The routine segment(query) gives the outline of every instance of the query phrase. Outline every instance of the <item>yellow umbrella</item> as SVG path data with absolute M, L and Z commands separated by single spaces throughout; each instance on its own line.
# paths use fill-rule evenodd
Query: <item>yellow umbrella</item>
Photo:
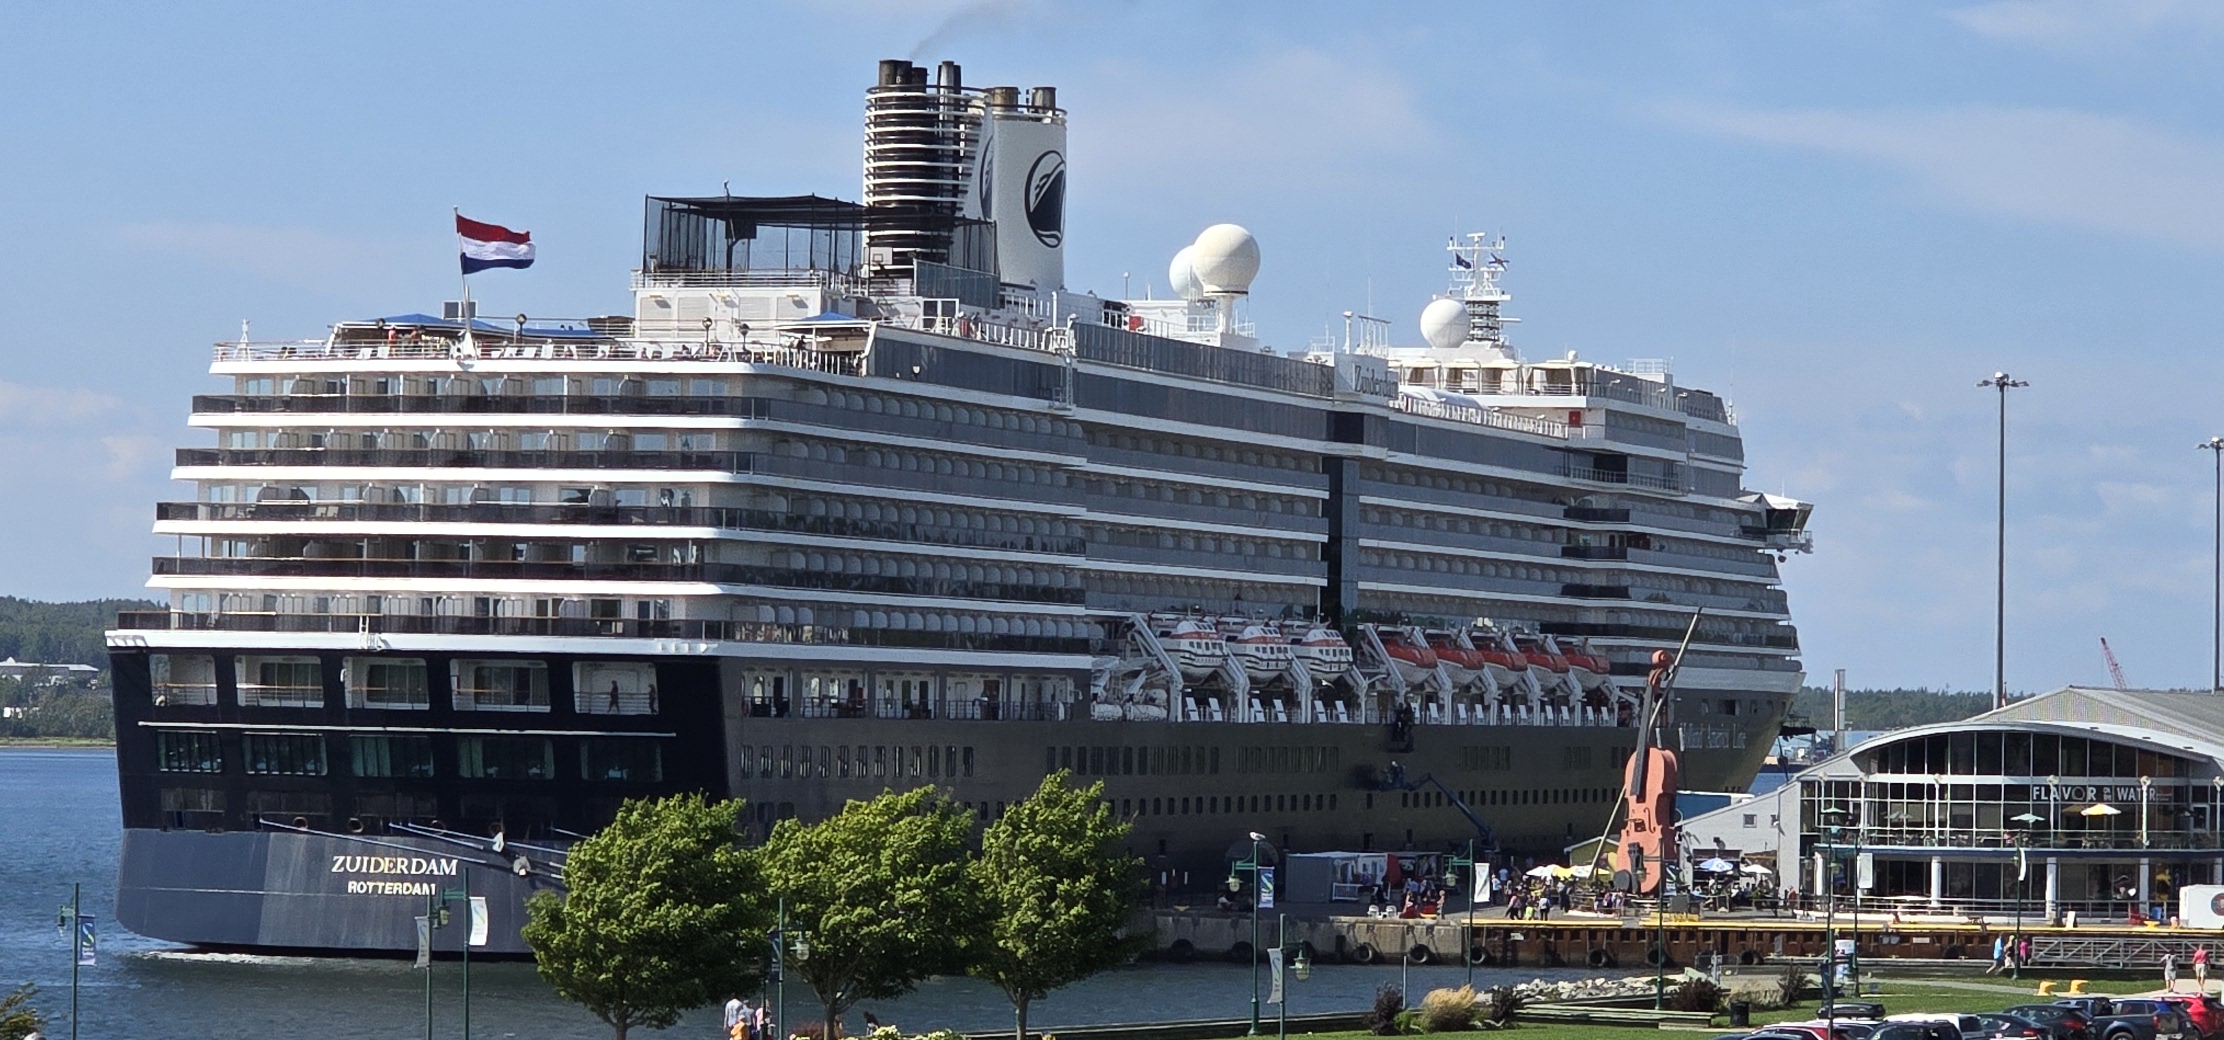
M 2100 817 L 2120 815 L 2122 810 L 2105 803 L 2097 803 L 2080 810 L 2078 814 L 2089 817 Z

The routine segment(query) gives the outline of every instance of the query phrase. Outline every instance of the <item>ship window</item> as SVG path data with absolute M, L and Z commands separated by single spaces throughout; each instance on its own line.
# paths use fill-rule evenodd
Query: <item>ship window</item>
M 654 714 L 659 710 L 654 665 L 647 662 L 601 661 L 583 661 L 574 663 L 574 711 L 585 714 L 636 715 Z
M 873 769 L 873 775 L 877 778 L 885 778 L 887 774 L 887 747 L 877 745 L 872 747 Z
M 967 778 L 974 776 L 974 747 L 968 746 L 962 749 L 962 776 Z
M 931 777 L 939 777 L 941 769 L 941 758 L 939 746 L 927 746 L 926 751 L 926 776 Z
M 1209 768 L 1207 772 L 1211 774 L 1219 774 L 1221 770 L 1220 755 L 1220 749 L 1217 745 L 1209 749 Z
M 201 732 L 164 732 L 157 733 L 158 770 L 166 772 L 218 773 L 223 771 L 223 758 L 219 739 L 216 734 Z
M 351 708 L 396 709 L 424 709 L 429 707 L 426 661 L 419 659 L 348 658 L 346 662 L 346 704 Z
M 451 663 L 452 700 L 455 709 L 461 711 L 528 711 L 545 712 L 549 710 L 547 671 L 545 663 L 536 661 L 456 660 Z
M 1104 775 L 1105 771 L 1104 753 L 1105 749 L 1101 747 L 1090 747 L 1089 752 L 1089 767 L 1085 772 L 1090 775 Z
M 360 777 L 399 777 L 426 778 L 434 775 L 433 752 L 430 738 L 425 736 L 381 736 L 358 735 L 349 738 L 353 775 Z
M 320 661 L 313 657 L 270 657 L 242 656 L 235 661 L 238 700 L 243 707 L 317 707 L 323 705 L 323 688 Z
M 523 779 L 550 779 L 555 775 L 552 743 L 545 738 L 467 736 L 458 739 L 458 775 L 469 778 L 510 780 Z
M 630 738 L 589 738 L 580 744 L 581 777 L 590 781 L 657 782 L 663 779 L 660 743 L 652 739 Z
M 326 771 L 323 737 L 314 734 L 248 733 L 243 737 L 246 772 L 253 774 L 278 775 L 324 775 Z
M 214 705 L 217 699 L 216 677 L 214 659 L 207 655 L 186 655 L 154 654 L 150 657 L 151 690 L 155 706 L 187 705 Z
M 1058 747 L 1058 768 L 1073 771 L 1075 764 L 1074 748 L 1070 747 Z

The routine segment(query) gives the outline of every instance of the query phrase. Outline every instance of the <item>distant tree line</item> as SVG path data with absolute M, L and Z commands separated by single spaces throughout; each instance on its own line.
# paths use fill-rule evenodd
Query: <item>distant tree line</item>
M 1988 692 L 1958 692 L 1920 688 L 1894 688 L 1890 689 L 1848 689 L 1845 695 L 1847 728 L 1855 730 L 1887 730 L 1919 725 L 1959 721 L 1992 709 L 1994 699 Z M 1805 687 L 1794 697 L 1791 714 L 1818 728 L 1829 728 L 1833 722 L 1833 697 L 1830 688 Z
M 45 602 L 0 595 L 0 658 L 13 657 L 20 661 L 59 664 L 84 664 L 106 669 L 107 657 L 104 631 L 113 627 L 121 610 L 162 610 L 161 604 L 131 599 L 106 599 L 72 602 Z

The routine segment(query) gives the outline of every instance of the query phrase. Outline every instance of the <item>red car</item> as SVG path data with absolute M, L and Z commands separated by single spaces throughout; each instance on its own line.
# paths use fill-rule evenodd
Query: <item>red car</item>
M 2224 1035 L 2224 1003 L 2212 996 L 2188 994 L 2169 994 L 2161 998 L 2179 1007 L 2191 1022 L 2203 1040 L 2213 1040 Z

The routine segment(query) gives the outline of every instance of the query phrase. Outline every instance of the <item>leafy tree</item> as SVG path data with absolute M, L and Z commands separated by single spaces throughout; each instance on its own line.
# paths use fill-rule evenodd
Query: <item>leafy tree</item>
M 755 855 L 740 845 L 735 827 L 743 803 L 693 794 L 625 802 L 612 825 L 572 847 L 565 864 L 566 894 L 544 891 L 531 898 L 523 937 L 533 949 L 539 973 L 564 997 L 580 1004 L 614 1029 L 615 1040 L 624 1040 L 632 1027 L 668 1028 L 683 1012 L 759 985 L 770 919 Z
M 788 970 L 808 983 L 825 1008 L 825 1037 L 837 1036 L 841 1016 L 861 999 L 889 999 L 909 992 L 924 978 L 964 970 L 966 937 L 975 933 L 979 902 L 966 884 L 967 841 L 971 828 L 971 813 L 932 787 L 849 802 L 840 812 L 809 826 L 790 818 L 776 825 L 762 851 L 765 880 L 774 895 L 784 898 L 789 929 L 809 932 L 809 956 L 791 961 Z
M 1971 693 L 1899 688 L 1895 689 L 1849 689 L 1846 693 L 1846 715 L 1848 728 L 1860 730 L 1887 730 L 1927 724 L 1957 721 L 1991 710 L 1993 703 L 1991 693 Z M 1826 727 L 1830 725 L 1833 711 L 1831 693 L 1827 688 L 1805 687 L 1795 697 L 1791 711 L 1811 724 Z
M 141 600 L 101 600 L 55 603 L 0 596 L 0 656 L 53 664 L 76 663 L 105 668 L 108 664 L 104 631 L 114 626 L 119 611 L 165 610 L 165 605 Z
M 33 1033 L 43 1033 L 46 1026 L 45 1018 L 29 1003 L 38 993 L 34 984 L 24 983 L 5 996 L 0 998 L 0 1040 L 18 1040 Z
M 1029 1005 L 1056 989 L 1120 964 L 1136 952 L 1136 942 L 1119 934 L 1146 890 L 1142 862 L 1123 848 L 1131 827 L 1114 819 L 1101 781 L 1081 789 L 1069 786 L 1066 771 L 1046 777 L 1036 791 L 984 830 L 981 853 L 968 867 L 970 887 L 986 901 L 984 932 L 972 953 L 969 973 L 998 987 L 1014 1005 L 1016 1040 L 1026 1040 Z

